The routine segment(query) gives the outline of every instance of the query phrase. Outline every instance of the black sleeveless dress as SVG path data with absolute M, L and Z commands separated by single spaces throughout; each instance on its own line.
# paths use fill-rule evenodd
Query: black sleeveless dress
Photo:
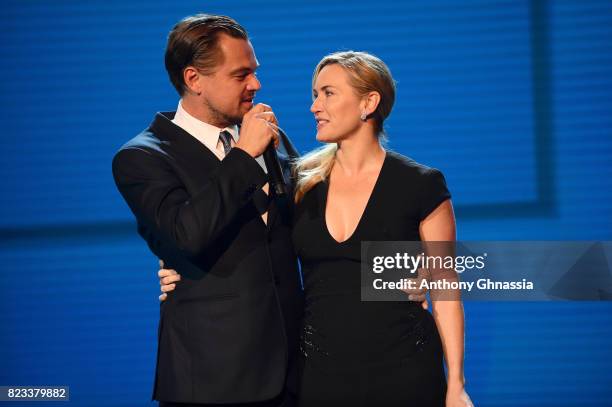
M 419 241 L 419 223 L 443 201 L 450 198 L 443 175 L 437 170 L 427 167 L 397 153 L 387 151 L 383 165 L 363 214 L 352 236 L 343 242 L 338 242 L 329 234 L 325 220 L 325 211 L 328 187 L 327 181 L 321 182 L 308 192 L 296 208 L 293 233 L 293 241 L 302 265 L 306 305 L 301 340 L 301 385 L 299 395 L 300 405 L 305 407 L 346 406 L 414 406 L 423 407 L 444 405 L 446 388 L 441 341 L 432 315 L 415 302 L 362 302 L 360 292 L 360 241 Z

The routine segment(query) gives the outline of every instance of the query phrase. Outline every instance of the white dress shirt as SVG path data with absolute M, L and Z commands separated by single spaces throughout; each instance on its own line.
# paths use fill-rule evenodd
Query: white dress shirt
M 220 132 L 227 131 L 231 134 L 232 138 L 231 142 L 232 148 L 238 142 L 239 138 L 238 126 L 234 125 L 222 129 L 202 121 L 194 117 L 183 109 L 181 101 L 179 102 L 176 113 L 172 121 L 175 124 L 180 127 L 203 144 L 218 157 L 221 161 L 225 156 L 224 148 L 219 136 Z M 266 173 L 268 173 L 262 156 L 257 156 L 256 160 Z

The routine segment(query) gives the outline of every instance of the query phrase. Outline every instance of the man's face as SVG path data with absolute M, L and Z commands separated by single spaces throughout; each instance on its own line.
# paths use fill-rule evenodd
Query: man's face
M 221 33 L 218 45 L 223 57 L 222 61 L 215 69 L 213 74 L 201 76 L 202 92 L 202 101 L 208 118 L 208 122 L 221 128 L 241 123 L 243 117 L 253 106 L 254 94 L 262 87 L 255 74 L 258 64 L 252 45 L 249 41 L 231 37 Z

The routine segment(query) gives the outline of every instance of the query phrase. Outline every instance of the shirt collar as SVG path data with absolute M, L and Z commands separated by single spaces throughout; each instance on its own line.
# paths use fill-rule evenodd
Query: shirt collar
M 172 121 L 175 124 L 200 141 L 210 149 L 215 151 L 219 138 L 219 133 L 222 131 L 228 131 L 237 144 L 239 137 L 238 125 L 230 126 L 222 129 L 202 121 L 189 114 L 182 106 L 181 100 L 179 101 L 176 113 Z

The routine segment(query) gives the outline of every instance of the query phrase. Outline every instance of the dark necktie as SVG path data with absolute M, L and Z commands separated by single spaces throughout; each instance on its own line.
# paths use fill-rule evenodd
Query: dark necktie
M 227 131 L 224 131 L 220 132 L 219 137 L 223 145 L 225 155 L 229 154 L 228 153 L 231 149 L 232 148 L 231 143 L 231 138 L 232 138 L 231 134 Z

